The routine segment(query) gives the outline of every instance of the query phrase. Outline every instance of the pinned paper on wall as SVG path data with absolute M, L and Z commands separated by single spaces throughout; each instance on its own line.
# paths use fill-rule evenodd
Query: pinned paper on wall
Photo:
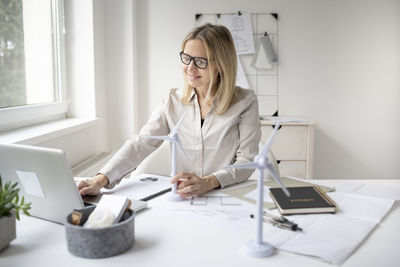
M 250 87 L 246 76 L 242 65 L 239 56 L 237 59 L 237 72 L 236 85 L 245 89 L 249 89 Z
M 252 54 L 255 52 L 254 43 L 253 32 L 251 20 L 251 13 L 242 13 L 240 14 L 233 14 L 221 15 L 221 24 L 227 27 L 230 31 L 235 45 L 236 51 L 238 55 L 247 54 Z

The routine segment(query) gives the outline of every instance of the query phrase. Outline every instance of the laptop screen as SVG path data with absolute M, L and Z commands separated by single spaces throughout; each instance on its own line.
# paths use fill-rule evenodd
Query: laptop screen
M 0 144 L 0 173 L 3 183 L 10 181 L 13 183 L 18 182 L 18 188 L 20 188 L 20 196 L 23 195 L 27 202 L 31 202 L 31 208 L 29 212 L 32 216 L 63 224 L 67 215 L 75 209 L 79 209 L 84 207 L 82 199 L 76 187 L 71 169 L 63 151 L 58 149 L 29 146 L 25 145 L 5 144 Z

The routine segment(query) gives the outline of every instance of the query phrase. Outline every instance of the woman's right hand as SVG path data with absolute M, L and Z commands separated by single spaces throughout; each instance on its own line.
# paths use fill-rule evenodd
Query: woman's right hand
M 80 195 L 84 196 L 85 195 L 94 196 L 99 194 L 102 187 L 106 186 L 109 182 L 108 178 L 103 174 L 99 174 L 89 179 L 83 180 L 78 183 L 78 188 Z

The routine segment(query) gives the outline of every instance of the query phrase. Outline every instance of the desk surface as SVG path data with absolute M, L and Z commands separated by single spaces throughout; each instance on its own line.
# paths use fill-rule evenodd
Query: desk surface
M 86 259 L 77 257 L 70 254 L 67 249 L 64 226 L 31 217 L 21 216 L 21 221 L 17 222 L 17 238 L 0 255 L 0 266 L 59 266 L 97 266 L 207 266 L 277 266 L 335 266 L 317 259 L 292 253 L 276 250 L 272 257 L 258 259 L 247 256 L 242 251 L 243 245 L 254 236 L 255 225 L 251 225 L 243 230 L 236 233 L 220 231 L 211 224 L 205 225 L 197 222 L 191 218 L 182 219 L 178 220 L 167 211 L 161 207 L 160 198 L 150 200 L 148 209 L 138 214 L 135 220 L 135 227 L 136 243 L 133 248 L 121 255 L 103 259 Z M 397 201 L 388 214 L 376 228 L 359 247 L 341 266 L 400 266 L 400 255 L 398 246 L 400 239 L 400 214 L 399 201 Z M 324 185 L 333 186 L 346 182 L 368 183 L 400 188 L 400 180 L 313 180 L 313 182 Z

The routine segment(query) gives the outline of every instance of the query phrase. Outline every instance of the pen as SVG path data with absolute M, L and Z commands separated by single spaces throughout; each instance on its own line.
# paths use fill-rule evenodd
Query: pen
M 264 218 L 263 216 L 264 221 L 270 223 L 274 226 L 281 228 L 290 230 L 295 231 L 302 231 L 302 228 L 299 227 L 298 224 L 295 223 L 282 216 L 276 216 L 268 213 L 264 211 Z M 256 217 L 252 214 L 250 214 L 250 218 L 254 219 Z
M 145 197 L 139 200 L 146 201 L 150 200 L 154 198 L 170 191 L 171 191 L 171 187 L 166 189 L 165 189 L 151 195 Z

